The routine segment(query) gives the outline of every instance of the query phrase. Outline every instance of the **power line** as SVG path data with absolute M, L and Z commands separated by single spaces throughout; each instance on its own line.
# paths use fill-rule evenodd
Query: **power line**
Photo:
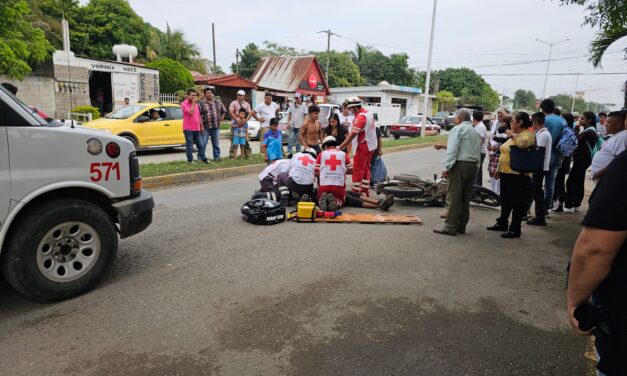
M 610 75 L 627 75 L 627 72 L 607 72 L 585 73 L 578 73 L 550 73 L 549 76 L 574 76 L 579 74 L 582 76 L 589 76 Z M 481 73 L 477 72 L 478 75 L 483 76 L 544 76 L 546 73 Z

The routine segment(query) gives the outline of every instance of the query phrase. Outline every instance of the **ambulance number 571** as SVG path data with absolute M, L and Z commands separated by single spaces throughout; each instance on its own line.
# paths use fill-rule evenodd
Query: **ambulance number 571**
M 101 163 L 91 163 L 90 167 L 90 171 L 91 175 L 90 177 L 91 181 L 96 182 L 102 181 L 104 179 L 105 181 L 114 180 L 120 180 L 120 167 L 118 162 L 103 162 Z

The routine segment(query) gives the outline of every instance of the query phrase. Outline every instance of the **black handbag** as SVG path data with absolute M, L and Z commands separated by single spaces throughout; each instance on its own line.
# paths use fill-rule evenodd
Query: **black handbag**
M 542 172 L 544 167 L 545 147 L 538 147 L 537 145 L 533 145 L 527 148 L 520 148 L 514 145 L 510 146 L 510 166 L 512 170 L 521 173 L 535 173 Z

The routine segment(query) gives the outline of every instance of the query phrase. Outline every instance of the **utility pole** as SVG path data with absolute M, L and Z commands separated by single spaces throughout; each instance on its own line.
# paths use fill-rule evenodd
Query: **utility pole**
M 329 30 L 325 30 L 317 32 L 319 33 L 323 33 L 327 34 L 327 57 L 326 66 L 325 79 L 328 85 L 329 70 L 330 62 L 330 44 L 331 36 L 333 35 L 338 37 L 342 37 L 341 36 L 335 33 L 331 32 L 330 28 Z
M 541 40 L 536 38 L 535 40 L 539 42 L 549 46 L 549 52 L 545 77 L 544 86 L 543 88 L 542 99 L 545 99 L 545 95 L 548 78 L 550 62 L 551 61 L 552 49 L 555 46 L 559 44 L 570 40 L 568 38 L 555 43 L 552 43 Z
M 433 7 L 431 29 L 429 46 L 428 61 L 427 66 L 425 86 L 424 99 L 423 112 L 421 124 L 421 137 L 425 138 L 426 129 L 427 115 L 429 108 L 428 102 L 429 100 L 429 92 L 431 73 L 431 69 L 433 46 L 434 35 L 436 16 L 437 4 L 437 0 L 434 0 Z
M 236 49 L 236 55 L 235 53 L 236 61 L 236 74 L 239 74 L 239 49 Z
M 215 31 L 214 24 L 212 21 L 212 41 L 213 55 L 213 59 L 214 73 L 217 66 L 216 61 L 216 52 L 215 35 Z
M 571 113 L 573 113 L 574 112 L 575 102 L 577 94 L 577 90 L 578 82 L 580 74 L 579 72 L 577 75 L 575 86 L 575 89 L 573 95 L 573 99 L 571 109 Z

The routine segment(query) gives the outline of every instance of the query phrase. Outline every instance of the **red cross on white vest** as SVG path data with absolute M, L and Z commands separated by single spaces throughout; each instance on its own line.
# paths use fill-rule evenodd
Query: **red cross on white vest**
M 306 167 L 307 166 L 314 163 L 310 158 L 304 155 L 298 158 L 302 165 Z
M 330 158 L 325 161 L 325 165 L 330 166 L 332 171 L 334 171 L 338 168 L 336 167 L 342 164 L 342 161 L 338 159 L 337 159 L 335 154 L 332 154 Z

